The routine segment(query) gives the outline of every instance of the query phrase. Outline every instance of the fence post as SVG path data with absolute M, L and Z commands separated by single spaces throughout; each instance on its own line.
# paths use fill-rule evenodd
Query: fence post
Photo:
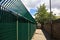
M 18 40 L 18 15 L 17 15 L 17 24 L 16 24 L 17 25 L 17 40 Z M 18 13 L 17 13 L 18 14 Z
M 29 40 L 29 20 L 28 22 L 28 40 Z

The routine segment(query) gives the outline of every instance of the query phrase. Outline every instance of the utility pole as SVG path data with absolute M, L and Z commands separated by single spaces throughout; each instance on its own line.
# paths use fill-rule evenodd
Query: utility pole
M 51 0 L 49 0 L 50 8 L 50 19 L 51 31 L 51 40 L 53 35 L 52 28 L 52 16 L 51 5 Z

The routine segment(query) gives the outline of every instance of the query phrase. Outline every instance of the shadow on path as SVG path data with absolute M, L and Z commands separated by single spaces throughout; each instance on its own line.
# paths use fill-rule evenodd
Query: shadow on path
M 47 40 L 52 40 L 50 34 L 49 34 L 44 30 L 42 28 L 42 31 L 44 34 Z
M 36 30 L 32 38 L 32 40 L 51 40 L 50 35 L 44 30 L 40 29 L 36 29 Z

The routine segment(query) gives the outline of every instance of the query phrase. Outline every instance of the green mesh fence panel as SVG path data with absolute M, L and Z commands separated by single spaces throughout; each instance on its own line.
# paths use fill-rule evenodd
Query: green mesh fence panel
M 1 11 L 0 9 L 0 17 L 1 15 L 0 22 L 0 40 L 16 40 L 16 20 L 15 16 L 5 11 Z
M 0 0 L 0 5 L 9 10 L 15 13 L 15 14 L 19 14 L 18 15 L 23 17 L 28 20 L 35 23 L 35 21 L 27 10 L 21 1 L 22 0 L 2 0 L 1 2 Z
M 17 40 L 17 22 L 16 24 L 17 19 L 16 15 L 13 15 L 12 13 L 4 11 L 5 10 L 0 10 L 1 11 L 0 14 L 1 18 L 0 16 L 0 40 Z M 22 17 L 19 17 L 18 15 L 18 40 L 31 40 L 31 39 L 33 35 L 35 30 L 35 25 L 34 27 L 35 24 L 27 20 Z
M 23 20 L 19 20 L 19 26 L 18 29 L 19 27 L 18 31 L 19 29 L 18 33 L 19 31 L 18 35 L 19 33 L 18 37 L 19 35 L 19 40 L 28 40 L 28 21 L 22 18 L 19 18 Z
M 18 40 L 16 39 L 21 40 L 31 40 L 32 37 L 36 28 L 35 23 L 35 21 L 28 11 L 25 7 L 21 1 L 22 0 L 0 0 L 0 40 Z M 17 34 L 18 32 L 18 36 Z M 18 22 L 17 23 L 17 21 L 18 21 Z M 17 39 L 17 37 L 18 37 L 18 38 Z

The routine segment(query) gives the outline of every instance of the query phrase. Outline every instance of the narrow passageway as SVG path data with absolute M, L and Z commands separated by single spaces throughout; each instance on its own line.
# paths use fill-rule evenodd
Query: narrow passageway
M 37 28 L 32 38 L 32 40 L 50 40 L 50 37 L 44 30 L 38 29 Z

